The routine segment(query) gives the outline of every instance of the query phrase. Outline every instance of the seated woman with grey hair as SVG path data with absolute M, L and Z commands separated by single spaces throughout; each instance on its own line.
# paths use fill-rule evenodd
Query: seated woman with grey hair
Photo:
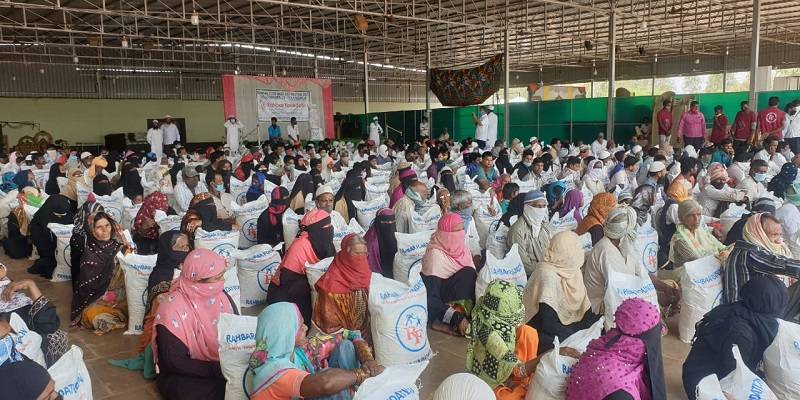
M 639 276 L 648 272 L 636 262 L 635 245 L 637 222 L 637 213 L 633 208 L 625 206 L 614 208 L 603 225 L 604 237 L 595 244 L 584 265 L 584 281 L 591 306 L 591 310 L 596 314 L 604 313 L 604 299 L 607 288 L 609 271 L 635 276 Z M 679 299 L 679 292 L 677 288 L 669 285 L 650 274 L 651 279 L 658 293 L 659 303 L 663 306 L 676 304 Z
M 670 278 L 679 281 L 684 264 L 710 255 L 718 255 L 726 247 L 715 238 L 708 228 L 701 224 L 703 207 L 694 199 L 687 199 L 679 204 L 678 213 L 679 222 L 670 244 L 669 259 L 672 263 L 672 269 L 659 271 L 659 275 L 670 273 Z

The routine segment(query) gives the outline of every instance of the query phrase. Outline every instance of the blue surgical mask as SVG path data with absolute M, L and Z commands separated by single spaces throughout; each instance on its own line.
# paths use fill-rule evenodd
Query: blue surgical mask
M 225 187 L 224 184 L 216 184 L 215 186 L 215 190 L 220 193 L 221 193 L 225 191 Z
M 763 182 L 766 180 L 767 176 L 767 174 L 765 173 L 756 173 L 754 176 L 754 180 L 757 182 Z
M 68 160 L 71 161 L 76 162 L 78 161 L 78 157 L 74 155 L 70 155 L 72 156 L 69 156 Z

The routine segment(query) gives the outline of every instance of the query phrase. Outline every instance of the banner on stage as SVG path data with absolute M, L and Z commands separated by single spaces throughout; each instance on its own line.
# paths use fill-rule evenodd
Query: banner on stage
M 309 107 L 311 103 L 310 98 L 310 92 L 306 91 L 285 91 L 256 89 L 257 117 L 259 122 L 269 122 L 273 116 L 279 121 L 289 122 L 292 117 L 296 118 L 298 122 L 306 122 L 310 119 Z

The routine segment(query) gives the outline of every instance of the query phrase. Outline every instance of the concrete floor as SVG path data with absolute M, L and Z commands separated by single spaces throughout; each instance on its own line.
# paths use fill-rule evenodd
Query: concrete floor
M 141 400 L 161 398 L 153 382 L 144 380 L 140 372 L 134 372 L 111 366 L 107 363 L 107 359 L 118 359 L 131 357 L 135 354 L 139 337 L 122 335 L 122 329 L 103 336 L 97 336 L 86 330 L 69 328 L 69 306 L 71 299 L 71 285 L 67 283 L 54 283 L 30 275 L 24 270 L 33 263 L 28 260 L 11 260 L 0 250 L 0 261 L 9 268 L 9 276 L 13 279 L 33 278 L 42 291 L 57 307 L 63 329 L 68 332 L 71 342 L 81 347 L 84 352 L 85 361 L 92 379 L 94 398 L 100 400 Z M 429 339 L 433 349 L 436 354 L 421 378 L 422 388 L 422 399 L 431 399 L 433 393 L 441 381 L 452 374 L 463 371 L 465 365 L 466 339 L 449 336 L 429 330 Z M 677 338 L 677 318 L 673 318 L 670 325 L 670 335 L 664 338 L 663 345 L 664 366 L 669 399 L 686 399 L 681 382 L 681 366 L 690 348 Z M 243 310 L 245 314 L 254 315 L 260 310 L 248 308 Z

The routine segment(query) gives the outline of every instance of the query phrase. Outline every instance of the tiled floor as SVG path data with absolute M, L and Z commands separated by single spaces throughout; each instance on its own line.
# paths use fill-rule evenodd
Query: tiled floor
M 86 363 L 92 378 L 94 398 L 100 400 L 134 400 L 161 399 L 154 384 L 143 379 L 140 372 L 134 372 L 110 366 L 107 359 L 126 358 L 134 355 L 138 342 L 138 336 L 126 336 L 119 331 L 99 337 L 85 330 L 70 329 L 68 317 L 71 292 L 69 283 L 61 283 L 57 284 L 35 277 L 35 280 L 44 294 L 56 304 L 61 318 L 62 328 L 68 331 L 71 341 L 83 349 Z M 438 384 L 449 375 L 464 371 L 466 340 L 462 338 L 456 338 L 430 331 L 429 337 L 435 356 L 421 378 L 423 399 L 430 399 Z M 681 383 L 681 365 L 688 352 L 688 346 L 678 340 L 677 335 L 673 333 L 663 341 L 664 357 L 664 365 L 669 399 L 685 399 Z M 32 278 L 24 270 L 32 263 L 27 260 L 10 260 L 0 250 L 0 261 L 7 265 L 12 279 Z M 245 314 L 256 314 L 257 310 L 245 309 Z M 671 332 L 677 332 L 677 328 L 672 326 Z

